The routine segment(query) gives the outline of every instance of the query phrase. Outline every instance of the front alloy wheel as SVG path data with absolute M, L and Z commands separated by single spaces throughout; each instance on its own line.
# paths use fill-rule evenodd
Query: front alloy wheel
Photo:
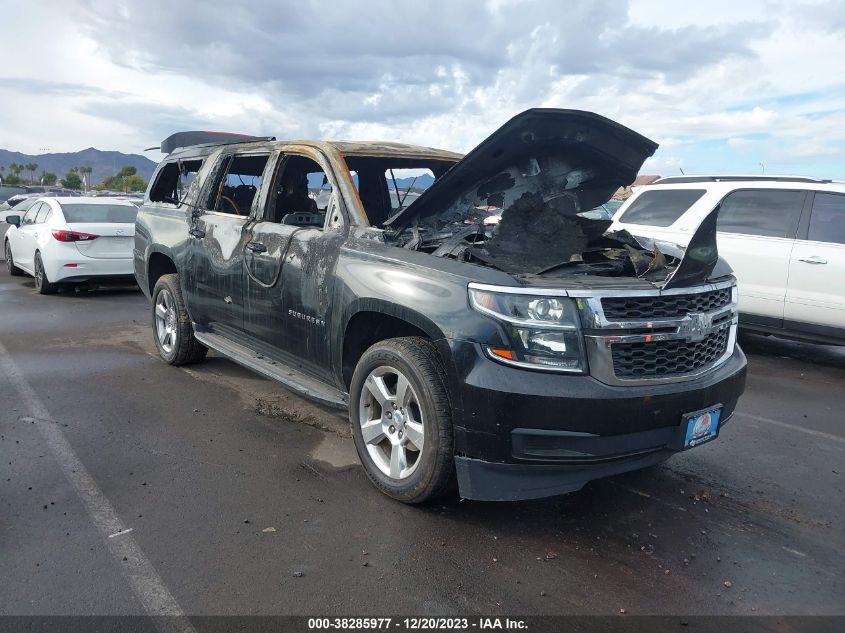
M 450 402 L 444 365 L 436 347 L 430 340 L 420 337 L 401 337 L 378 342 L 365 351 L 357 363 L 350 385 L 350 418 L 356 450 L 367 475 L 377 488 L 389 496 L 406 503 L 421 503 L 447 493 L 454 481 L 454 454 Z
M 7 269 L 11 276 L 19 276 L 23 274 L 23 271 L 14 264 L 14 262 L 10 244 L 7 239 L 5 242 L 5 257 Z
M 406 376 L 396 368 L 384 365 L 373 369 L 366 378 L 359 400 L 359 418 L 362 436 L 373 462 L 382 473 L 394 479 L 400 480 L 409 477 L 417 468 L 425 444 L 424 421 L 418 397 Z

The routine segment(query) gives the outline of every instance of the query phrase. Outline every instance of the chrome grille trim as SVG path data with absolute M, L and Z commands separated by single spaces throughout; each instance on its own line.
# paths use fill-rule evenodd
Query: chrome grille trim
M 708 284 L 691 288 L 678 288 L 671 291 L 645 291 L 617 293 L 609 292 L 594 293 L 578 300 L 585 332 L 585 344 L 591 376 L 605 383 L 613 385 L 645 385 L 681 382 L 695 379 L 715 369 L 726 361 L 734 352 L 738 322 L 736 281 L 732 279 L 718 284 Z M 666 376 L 647 375 L 639 378 L 617 376 L 614 370 L 612 346 L 617 343 L 656 343 L 676 340 L 693 342 L 722 329 L 728 329 L 727 343 L 724 354 L 712 362 L 702 366 L 689 373 Z M 622 296 L 627 297 L 659 297 L 667 294 L 692 295 L 720 290 L 731 287 L 731 302 L 707 313 L 689 313 L 681 317 L 653 319 L 644 318 L 621 321 L 611 321 L 606 318 L 602 305 L 602 298 Z

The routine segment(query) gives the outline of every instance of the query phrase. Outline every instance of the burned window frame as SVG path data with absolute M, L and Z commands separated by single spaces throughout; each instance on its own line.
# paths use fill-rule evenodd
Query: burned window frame
M 149 188 L 148 201 L 157 204 L 177 208 L 183 204 L 192 192 L 199 187 L 199 175 L 205 163 L 205 157 L 196 157 L 198 158 L 180 159 L 166 161 L 156 173 L 153 183 Z M 175 165 L 177 172 L 177 176 L 170 184 L 163 184 L 162 181 L 166 174 L 170 177 L 169 173 Z M 156 192 L 160 187 L 165 187 L 176 196 L 166 195 L 160 196 Z M 183 178 L 190 173 L 194 173 L 194 179 L 184 188 Z M 192 166 L 196 163 L 196 169 L 189 169 L 188 165 Z M 170 203 L 166 198 L 178 201 Z
M 246 218 L 253 217 L 257 202 L 262 198 L 262 192 L 265 188 L 268 175 L 268 168 L 274 158 L 274 152 L 266 149 L 258 151 L 228 151 L 219 155 L 215 161 L 213 171 L 207 179 L 207 184 L 204 188 L 201 196 L 203 212 L 217 214 L 229 217 Z M 264 158 L 265 162 L 261 174 L 248 174 L 252 176 L 258 176 L 260 180 L 246 213 L 233 213 L 215 208 L 221 195 L 225 179 L 229 176 L 232 163 L 239 158 Z
M 326 207 L 322 225 L 291 225 L 324 231 L 331 229 L 339 229 L 347 224 L 346 213 L 338 181 L 329 162 L 322 154 L 303 151 L 299 148 L 289 148 L 283 147 L 271 158 L 273 162 L 272 173 L 267 189 L 267 193 L 259 204 L 259 208 L 256 214 L 256 221 L 279 224 L 283 224 L 270 210 L 275 208 L 278 200 L 280 182 L 291 159 L 306 159 L 317 165 L 332 189 L 329 201 Z M 317 173 L 310 171 L 306 173 Z
M 353 153 L 342 153 L 341 158 L 347 171 L 352 192 L 356 195 L 364 218 L 369 226 L 381 228 L 386 220 L 393 216 L 400 209 L 393 209 L 391 205 L 391 198 L 385 174 L 390 168 L 397 169 L 428 169 L 434 177 L 435 182 L 458 161 L 457 160 L 402 154 L 375 154 Z M 360 188 L 362 171 L 358 165 L 359 161 L 371 162 L 373 165 L 366 165 L 367 170 L 375 181 L 381 180 L 384 184 L 382 202 L 387 204 L 386 212 L 382 209 L 384 218 L 376 218 L 368 212 L 364 201 L 361 197 Z M 357 185 L 352 176 L 352 171 L 357 173 Z M 380 219 L 380 222 L 374 222 L 373 219 Z

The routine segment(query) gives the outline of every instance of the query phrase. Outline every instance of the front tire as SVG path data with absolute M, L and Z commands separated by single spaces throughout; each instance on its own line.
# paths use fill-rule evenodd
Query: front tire
M 159 278 L 152 292 L 152 327 L 156 346 L 161 357 L 165 362 L 176 366 L 199 362 L 206 356 L 208 349 L 195 339 L 191 318 L 186 309 L 177 274 L 166 274 Z
M 421 503 L 441 496 L 450 489 L 454 476 L 454 451 L 450 403 L 443 364 L 437 350 L 429 340 L 417 336 L 385 340 L 375 344 L 365 352 L 357 364 L 350 386 L 350 418 L 355 446 L 366 473 L 375 486 L 387 495 L 402 502 L 413 504 Z
M 58 290 L 58 284 L 49 282 L 46 275 L 40 253 L 36 251 L 34 259 L 35 285 L 37 291 L 42 295 L 48 295 L 55 294 Z
M 6 240 L 4 249 L 7 269 L 11 276 L 21 276 L 24 274 L 23 270 L 14 265 L 13 257 L 10 244 L 8 240 Z

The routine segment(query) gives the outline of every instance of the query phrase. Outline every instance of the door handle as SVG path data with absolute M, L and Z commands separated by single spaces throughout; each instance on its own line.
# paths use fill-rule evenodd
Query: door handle
M 196 228 L 194 228 L 189 230 L 189 234 L 194 237 L 200 239 L 204 238 L 206 234 L 204 230 Z
M 805 258 L 799 258 L 799 261 L 810 264 L 817 264 L 815 265 L 824 264 L 828 264 L 827 260 L 821 257 L 817 256 L 812 256 Z
M 259 242 L 249 242 L 246 244 L 246 248 L 256 253 L 262 253 L 267 251 L 266 246 Z

